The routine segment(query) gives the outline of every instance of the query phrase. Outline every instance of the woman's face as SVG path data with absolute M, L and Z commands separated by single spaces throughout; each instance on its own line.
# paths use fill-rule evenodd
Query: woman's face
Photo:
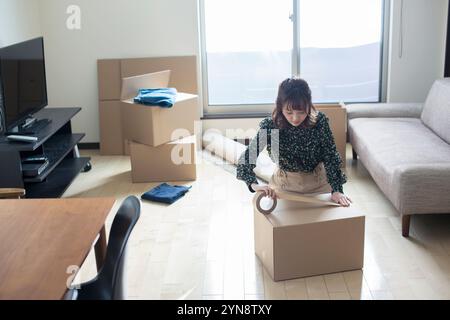
M 306 119 L 307 115 L 306 111 L 300 110 L 295 110 L 288 106 L 283 106 L 282 111 L 283 114 L 286 119 L 291 125 L 296 127 L 302 124 L 305 119 Z

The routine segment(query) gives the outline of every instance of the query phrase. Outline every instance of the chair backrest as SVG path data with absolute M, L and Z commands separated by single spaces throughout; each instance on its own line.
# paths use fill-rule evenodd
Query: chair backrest
M 120 207 L 114 219 L 110 232 L 105 260 L 104 264 L 97 277 L 97 285 L 101 286 L 104 294 L 111 299 L 124 299 L 124 275 L 125 255 L 128 239 L 132 231 L 140 216 L 140 202 L 138 198 L 134 196 L 129 196 L 124 201 Z

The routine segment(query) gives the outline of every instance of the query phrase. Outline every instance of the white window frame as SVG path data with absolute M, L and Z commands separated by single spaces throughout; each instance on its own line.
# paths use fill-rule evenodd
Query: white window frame
M 274 103 L 264 104 L 219 105 L 209 105 L 208 96 L 208 75 L 206 45 L 205 18 L 205 0 L 199 0 L 199 18 L 200 40 L 200 54 L 202 86 L 203 114 L 203 118 L 246 118 L 266 116 L 271 113 L 274 108 Z M 388 57 L 389 43 L 389 37 L 390 15 L 391 0 L 383 0 L 382 31 L 380 60 L 380 73 L 379 98 L 377 102 L 386 102 L 387 90 Z M 293 23 L 293 41 L 292 64 L 292 75 L 300 75 L 300 35 L 298 31 L 299 3 L 300 0 L 292 0 L 293 4 L 293 14 L 291 18 Z M 347 101 L 335 101 L 338 103 Z

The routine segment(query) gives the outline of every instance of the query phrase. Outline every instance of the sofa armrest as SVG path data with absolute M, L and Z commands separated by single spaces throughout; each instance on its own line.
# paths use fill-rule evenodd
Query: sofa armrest
M 450 213 L 450 163 L 429 163 L 431 164 L 405 165 L 401 166 L 395 169 L 392 177 L 393 189 L 392 197 L 398 201 L 398 208 L 401 214 L 443 213 Z
M 347 111 L 347 115 L 348 119 L 361 118 L 380 118 L 403 117 L 420 118 L 424 103 L 360 103 L 358 104 L 354 104 L 344 105 Z

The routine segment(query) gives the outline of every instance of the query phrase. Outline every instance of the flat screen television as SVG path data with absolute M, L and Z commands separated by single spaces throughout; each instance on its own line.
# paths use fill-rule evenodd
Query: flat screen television
M 45 65 L 44 52 L 44 41 L 42 37 L 34 39 L 9 46 L 0 49 L 0 93 L 2 96 L 0 99 L 3 105 L 3 111 L 5 119 L 5 126 L 7 130 L 11 130 L 16 127 L 21 127 L 26 120 L 34 113 L 48 105 Z

